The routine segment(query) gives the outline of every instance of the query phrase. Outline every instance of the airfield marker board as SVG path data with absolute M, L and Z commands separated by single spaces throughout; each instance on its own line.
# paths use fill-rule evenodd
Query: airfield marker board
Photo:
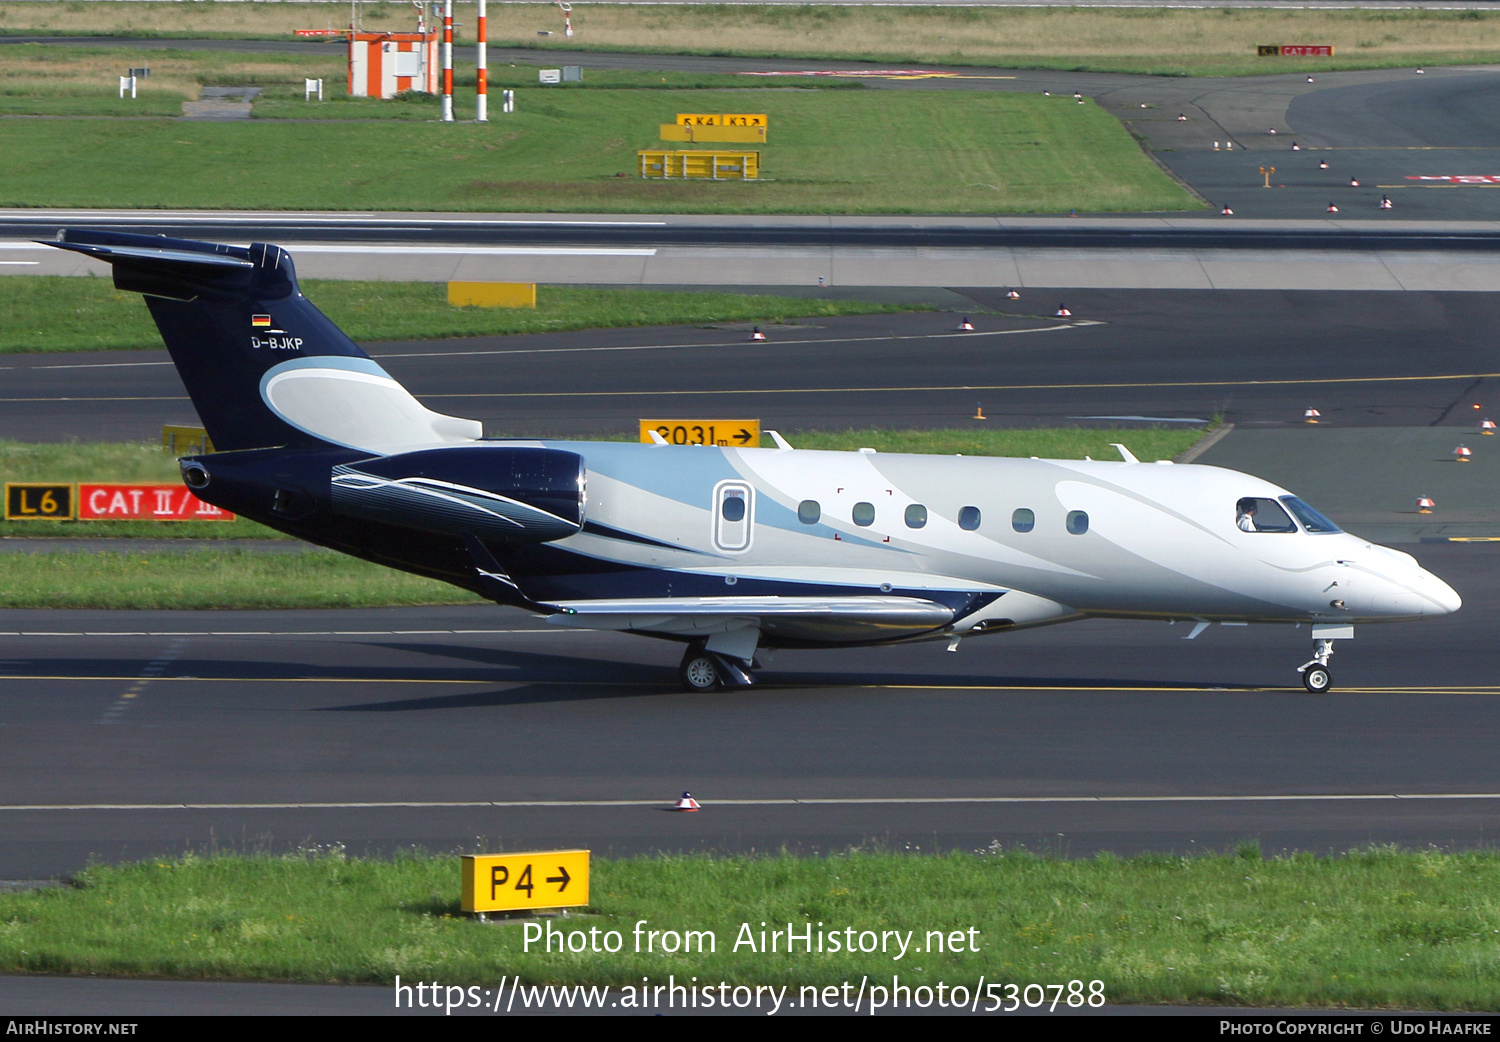
M 560 908 L 587 905 L 589 901 L 589 850 L 562 850 L 493 855 L 461 855 L 461 910 L 470 913 Z
M 640 419 L 640 442 L 649 444 L 654 443 L 651 434 L 655 432 L 671 445 L 709 445 L 731 447 L 759 447 L 761 442 L 760 419 L 721 419 L 699 420 L 671 419 Z

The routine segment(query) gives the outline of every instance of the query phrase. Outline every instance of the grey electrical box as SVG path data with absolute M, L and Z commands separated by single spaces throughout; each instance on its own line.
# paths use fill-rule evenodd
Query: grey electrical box
M 582 82 L 583 78 L 583 67 L 579 66 L 564 66 L 562 69 L 562 82 Z

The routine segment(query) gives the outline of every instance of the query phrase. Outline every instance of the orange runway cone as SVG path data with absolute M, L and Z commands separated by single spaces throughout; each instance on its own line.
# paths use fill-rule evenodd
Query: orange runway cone
M 1314 424 L 1318 423 L 1321 415 L 1317 409 L 1313 408 L 1307 408 L 1304 413 L 1304 422 L 1310 424 Z
M 676 803 L 674 809 L 683 812 L 696 812 L 700 810 L 700 804 L 693 798 L 689 792 L 684 791 Z
M 766 337 L 759 329 L 757 325 L 753 330 L 749 340 L 754 341 L 765 341 Z
M 1415 505 L 1419 513 L 1424 514 L 1431 514 L 1435 506 L 1434 502 L 1431 498 L 1424 495 L 1417 498 Z
M 983 413 L 981 403 L 976 403 L 976 412 L 972 419 L 979 420 L 986 420 L 987 418 Z
M 1472 453 L 1470 449 L 1461 444 L 1453 450 L 1453 457 L 1456 462 L 1469 462 L 1472 458 Z

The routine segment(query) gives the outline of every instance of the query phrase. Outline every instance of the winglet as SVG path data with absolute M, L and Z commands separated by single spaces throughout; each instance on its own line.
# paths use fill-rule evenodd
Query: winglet
M 790 451 L 794 448 L 777 430 L 767 430 L 766 433 L 774 442 L 778 450 L 785 451 Z
M 1123 444 L 1117 443 L 1110 443 L 1111 447 L 1115 448 L 1120 454 L 1125 463 L 1140 463 L 1139 459 Z
M 652 429 L 648 431 L 652 444 L 656 446 L 664 446 L 670 444 L 659 431 Z

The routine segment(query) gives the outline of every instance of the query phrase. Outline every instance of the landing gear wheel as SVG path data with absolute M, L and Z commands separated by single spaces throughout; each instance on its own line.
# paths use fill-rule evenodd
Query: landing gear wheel
M 1318 664 L 1311 664 L 1303 672 L 1302 677 L 1304 685 L 1308 692 L 1315 694 L 1325 693 L 1331 688 L 1332 678 L 1328 667 Z
M 684 687 L 688 692 L 703 693 L 719 690 L 723 682 L 718 665 L 713 657 L 700 646 L 692 646 L 685 654 L 679 668 L 679 674 Z

